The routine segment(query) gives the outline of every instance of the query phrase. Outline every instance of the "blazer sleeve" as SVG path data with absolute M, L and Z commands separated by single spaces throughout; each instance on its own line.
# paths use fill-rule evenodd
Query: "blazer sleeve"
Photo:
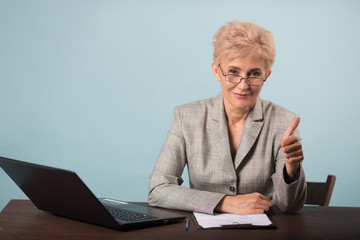
M 186 151 L 186 143 L 182 133 L 182 129 L 181 114 L 178 106 L 174 111 L 174 119 L 165 141 L 160 152 L 158 159 L 150 176 L 148 196 L 149 205 L 159 207 L 190 211 L 202 212 L 204 213 L 213 214 L 214 210 L 217 205 L 225 195 L 225 194 L 199 190 L 187 188 L 182 186 L 183 181 L 181 177 L 184 168 L 187 162 Z

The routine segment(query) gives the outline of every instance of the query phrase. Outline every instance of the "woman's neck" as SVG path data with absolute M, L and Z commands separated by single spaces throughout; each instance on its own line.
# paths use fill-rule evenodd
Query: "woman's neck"
M 228 124 L 230 124 L 234 126 L 245 122 L 248 116 L 250 111 L 244 110 L 246 111 L 243 111 L 239 109 L 237 109 L 231 106 L 227 106 L 224 103 L 225 111 L 227 118 Z

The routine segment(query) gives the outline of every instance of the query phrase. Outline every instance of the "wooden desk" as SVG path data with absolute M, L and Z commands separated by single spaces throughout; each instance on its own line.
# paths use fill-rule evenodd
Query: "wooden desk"
M 50 239 L 54 240 L 61 239 L 85 239 L 89 240 L 94 239 L 154 239 L 159 240 L 164 239 L 169 240 L 184 239 L 189 240 L 194 239 L 198 240 L 205 239 L 209 240 L 214 239 L 220 240 L 233 239 L 278 239 L 360 239 L 360 208 L 336 207 L 304 207 L 299 213 L 290 215 L 284 214 L 275 215 L 270 217 L 278 227 L 277 229 L 249 229 L 227 230 L 197 230 L 190 220 L 189 230 L 184 230 L 184 222 L 168 225 L 136 230 L 128 232 L 123 232 L 76 221 L 65 218 L 52 215 L 39 210 L 28 200 L 11 200 L 0 214 L 0 240 L 17 239 Z M 191 214 L 187 212 L 172 211 L 186 215 Z

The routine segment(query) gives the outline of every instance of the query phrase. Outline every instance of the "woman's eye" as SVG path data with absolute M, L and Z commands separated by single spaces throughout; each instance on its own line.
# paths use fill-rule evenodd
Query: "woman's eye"
M 237 75 L 238 73 L 238 71 L 233 69 L 230 69 L 229 72 L 229 74 L 232 74 Z
M 262 75 L 258 72 L 250 72 L 249 75 L 249 77 L 259 77 Z

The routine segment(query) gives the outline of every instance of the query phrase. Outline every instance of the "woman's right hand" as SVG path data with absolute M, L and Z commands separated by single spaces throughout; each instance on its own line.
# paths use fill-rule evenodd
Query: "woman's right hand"
M 232 196 L 225 196 L 219 203 L 215 209 L 218 212 L 223 212 L 227 213 L 243 215 L 250 214 L 262 214 L 268 211 L 273 205 L 269 199 L 263 195 L 259 193 L 250 193 L 252 194 L 247 194 Z

